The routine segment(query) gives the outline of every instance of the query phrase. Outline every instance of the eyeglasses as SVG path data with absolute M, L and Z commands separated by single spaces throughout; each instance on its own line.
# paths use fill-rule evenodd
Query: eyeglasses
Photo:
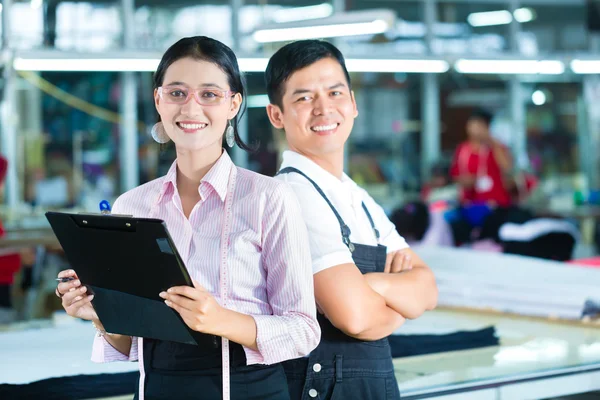
M 219 105 L 226 99 L 230 97 L 235 93 L 231 91 L 221 90 L 211 88 L 193 89 L 183 86 L 163 86 L 157 88 L 159 97 L 166 103 L 171 104 L 183 105 L 188 103 L 192 96 L 193 96 L 198 104 L 205 106 Z

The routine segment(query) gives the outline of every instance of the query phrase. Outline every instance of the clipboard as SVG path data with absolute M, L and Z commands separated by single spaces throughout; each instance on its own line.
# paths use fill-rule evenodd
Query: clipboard
M 177 342 L 202 346 L 219 347 L 220 340 L 215 336 L 194 331 L 188 327 L 178 313 L 165 304 L 159 293 L 173 286 L 193 286 L 190 276 L 169 234 L 165 222 L 159 219 L 137 218 L 126 216 L 48 212 L 46 216 L 71 265 L 81 281 L 94 296 L 92 303 L 107 332 L 139 337 Z

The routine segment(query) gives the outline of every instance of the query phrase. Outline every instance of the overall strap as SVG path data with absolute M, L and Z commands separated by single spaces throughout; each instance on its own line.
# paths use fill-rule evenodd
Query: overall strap
M 350 238 L 351 230 L 345 223 L 342 218 L 337 211 L 326 195 L 316 182 L 315 182 L 303 172 L 293 167 L 287 167 L 280 170 L 276 175 L 291 173 L 295 172 L 306 178 L 315 188 L 327 203 L 335 215 L 340 225 L 342 238 L 344 243 L 350 250 L 352 253 L 354 250 L 354 245 L 351 243 Z
M 379 231 L 376 227 L 372 218 L 372 217 L 363 201 L 362 203 L 362 207 L 366 214 L 368 218 L 372 228 L 374 232 L 375 238 L 376 236 L 377 243 L 379 243 L 380 236 L 380 232 Z

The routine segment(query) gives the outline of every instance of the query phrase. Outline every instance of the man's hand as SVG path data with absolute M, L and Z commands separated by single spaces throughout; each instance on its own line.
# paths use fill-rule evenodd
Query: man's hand
M 455 179 L 458 184 L 466 188 L 470 188 L 474 187 L 477 179 L 476 175 L 462 175 L 460 176 L 459 176 Z
M 397 273 L 411 270 L 413 267 L 411 256 L 400 251 L 395 251 L 387 254 L 385 267 L 384 272 L 389 273 Z

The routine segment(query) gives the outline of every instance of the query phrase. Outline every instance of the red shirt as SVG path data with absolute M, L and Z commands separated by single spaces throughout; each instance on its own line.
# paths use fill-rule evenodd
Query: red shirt
M 509 193 L 506 189 L 503 182 L 501 169 L 491 149 L 486 147 L 481 147 L 479 151 L 474 150 L 471 143 L 467 142 L 463 142 L 458 148 L 455 154 L 450 171 L 451 176 L 455 178 L 464 175 L 475 175 L 477 178 L 477 183 L 471 188 L 461 188 L 461 203 L 492 203 L 499 206 L 508 206 L 511 202 L 511 198 Z M 505 151 L 509 150 L 503 146 Z
M 14 274 L 19 270 L 21 263 L 20 254 L 16 253 L 10 254 L 0 255 L 0 285 L 9 285 L 13 283 L 14 279 Z M 5 232 L 0 222 L 0 237 L 4 236 Z

